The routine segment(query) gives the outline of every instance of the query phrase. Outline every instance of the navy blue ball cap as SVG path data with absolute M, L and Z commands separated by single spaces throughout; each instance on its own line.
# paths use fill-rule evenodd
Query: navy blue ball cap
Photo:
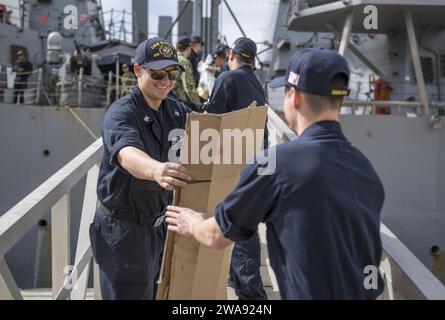
M 331 84 L 334 77 L 343 73 L 348 83 L 350 75 L 350 71 L 346 59 L 337 52 L 332 50 L 312 48 L 297 51 L 291 58 L 288 68 L 284 77 L 279 77 L 272 80 L 268 85 L 272 88 L 276 88 L 284 86 L 292 86 L 304 92 L 320 95 L 337 96 L 345 96 L 349 95 L 349 90 L 347 87 L 343 88 L 333 88 Z
M 217 48 L 212 51 L 212 57 L 215 58 L 217 57 L 224 58 L 226 57 L 226 54 L 224 50 L 220 48 Z
M 222 50 L 227 51 L 231 49 L 227 44 L 219 44 L 217 47 L 217 49 L 221 49 Z
M 180 36 L 177 41 L 177 46 L 178 46 L 184 49 L 188 48 L 191 44 L 192 41 L 190 37 L 186 36 Z
M 191 43 L 199 43 L 204 44 L 203 40 L 202 40 L 201 36 L 197 35 L 192 35 L 191 39 Z
M 148 39 L 139 44 L 136 50 L 134 62 L 142 66 L 152 70 L 160 70 L 166 68 L 170 66 L 175 66 L 182 71 L 184 71 L 184 69 L 179 63 L 176 50 L 172 44 L 166 40 L 161 38 L 156 37 L 154 38 Z
M 253 59 L 255 56 L 257 52 L 257 48 L 256 43 L 252 40 L 248 38 L 243 37 L 239 37 L 241 38 L 236 39 L 233 46 L 232 47 L 232 51 L 248 59 Z

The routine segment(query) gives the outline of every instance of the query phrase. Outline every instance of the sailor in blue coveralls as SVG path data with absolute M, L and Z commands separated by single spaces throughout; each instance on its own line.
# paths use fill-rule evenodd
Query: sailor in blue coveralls
M 264 106 L 266 102 L 265 92 L 253 71 L 252 67 L 257 51 L 257 47 L 254 41 L 248 38 L 242 37 L 236 40 L 228 55 L 228 65 L 231 71 L 223 72 L 217 77 L 209 102 L 204 106 L 204 110 L 210 113 L 225 113 L 248 107 L 252 102 L 256 101 L 258 106 Z M 266 300 L 267 296 L 263 287 L 260 273 L 261 261 L 261 249 L 259 239 L 256 232 L 249 240 L 235 243 L 232 253 L 230 269 L 230 281 L 239 299 L 246 300 Z M 267 149 L 267 134 L 265 134 L 265 141 L 264 145 Z
M 282 299 L 374 299 L 385 289 L 382 279 L 378 271 L 370 281 L 368 269 L 378 270 L 382 251 L 380 232 L 380 216 L 384 200 L 384 188 L 370 161 L 357 148 L 353 147 L 343 134 L 339 121 L 339 112 L 344 96 L 348 94 L 349 69 L 346 60 L 335 51 L 318 49 L 305 49 L 294 54 L 285 76 L 271 81 L 271 87 L 285 86 L 284 110 L 286 119 L 290 127 L 295 130 L 299 138 L 271 149 L 268 154 L 258 155 L 254 163 L 246 166 L 241 175 L 239 184 L 216 209 L 215 216 L 207 219 L 202 214 L 186 208 L 169 206 L 167 212 L 168 229 L 183 235 L 192 235 L 200 242 L 212 248 L 222 248 L 234 241 L 245 241 L 254 235 L 260 222 L 267 223 L 267 236 L 270 262 L 276 276 Z M 275 150 L 276 171 L 266 174 L 259 170 L 266 160 L 271 160 Z
M 18 102 L 19 103 L 25 103 L 25 97 L 24 99 L 25 90 L 27 87 L 27 82 L 33 68 L 32 64 L 28 61 L 24 51 L 18 51 L 17 54 L 17 59 L 14 64 L 13 69 L 16 73 L 16 78 L 14 84 L 14 104 Z
M 134 69 L 137 79 L 137 84 L 130 93 L 113 103 L 106 112 L 102 127 L 102 133 L 104 152 L 100 167 L 97 192 L 100 203 L 90 228 L 90 236 L 94 258 L 100 269 L 100 285 L 103 299 L 154 299 L 166 233 L 166 225 L 163 217 L 167 206 L 172 198 L 172 190 L 177 187 L 185 187 L 191 178 L 183 166 L 169 161 L 169 151 L 173 144 L 179 140 L 168 136 L 171 130 L 185 127 L 186 113 L 190 111 L 185 105 L 166 96 L 174 86 L 183 69 L 178 62 L 176 50 L 169 42 L 160 38 L 152 38 L 141 43 L 136 50 Z

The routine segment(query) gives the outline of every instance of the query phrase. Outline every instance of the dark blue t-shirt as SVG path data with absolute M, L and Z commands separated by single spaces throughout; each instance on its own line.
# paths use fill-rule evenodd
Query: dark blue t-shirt
M 297 140 L 277 146 L 269 152 L 269 160 L 276 150 L 276 171 L 270 175 L 259 175 L 258 171 L 264 158 L 259 156 L 255 164 L 247 165 L 241 174 L 240 181 L 236 188 L 216 209 L 216 219 L 225 237 L 235 241 L 244 241 L 255 233 L 260 222 L 265 222 L 267 226 L 268 251 L 271 265 L 276 275 L 282 299 L 375 299 L 383 290 L 383 282 L 379 274 L 378 289 L 365 289 L 364 282 L 366 276 L 365 267 L 369 265 L 379 267 L 382 250 L 380 235 L 380 215 L 384 200 L 384 191 L 381 181 L 367 158 L 357 149 L 351 146 L 342 133 L 339 123 L 334 121 L 321 121 L 307 128 Z
M 210 113 L 215 113 L 220 114 L 246 108 L 253 102 L 256 101 L 258 106 L 263 106 L 267 104 L 266 99 L 265 92 L 250 65 L 245 65 L 235 70 L 221 73 L 216 80 L 215 85 L 208 103 L 204 106 L 204 110 Z M 264 139 L 263 148 L 267 150 L 268 144 L 268 140 L 267 119 L 264 134 Z
M 22 82 L 26 82 L 29 76 L 33 69 L 32 65 L 29 61 L 23 62 L 19 60 L 18 59 L 15 63 L 15 66 L 17 70 L 16 81 Z
M 257 106 L 262 106 L 266 104 L 266 99 L 264 90 L 253 72 L 252 67 L 248 65 L 244 65 L 244 66 L 232 71 L 222 72 L 217 78 L 209 101 L 204 108 L 206 112 L 220 114 L 229 112 L 248 107 L 253 101 L 257 101 Z
M 104 147 L 104 151 L 100 167 L 97 191 L 99 201 L 113 213 L 120 211 L 129 211 L 137 215 L 141 215 L 148 218 L 158 217 L 164 210 L 171 199 L 171 192 L 159 187 L 158 182 L 138 179 L 134 177 L 121 167 L 116 158 L 119 151 L 124 147 L 133 146 L 143 151 L 155 160 L 162 162 L 169 161 L 168 154 L 173 141 L 169 141 L 169 132 L 174 129 L 184 129 L 186 121 L 186 114 L 191 110 L 180 102 L 169 97 L 162 101 L 159 112 L 155 111 L 147 105 L 139 87 L 135 86 L 130 93 L 113 103 L 106 112 L 102 126 L 102 135 Z

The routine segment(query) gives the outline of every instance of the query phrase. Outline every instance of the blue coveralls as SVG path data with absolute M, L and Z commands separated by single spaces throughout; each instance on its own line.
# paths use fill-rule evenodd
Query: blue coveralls
M 32 65 L 29 61 L 23 62 L 19 60 L 18 59 L 15 63 L 15 69 L 17 73 L 16 78 L 14 84 L 14 103 L 24 103 L 24 93 L 27 86 L 28 77 L 30 76 L 30 72 L 34 69 Z
M 121 167 L 116 158 L 122 148 L 132 146 L 142 150 L 155 160 L 162 162 L 168 162 L 168 152 L 172 144 L 168 137 L 170 130 L 185 127 L 186 113 L 190 111 L 184 104 L 170 98 L 163 100 L 158 113 L 147 105 L 138 86 L 135 86 L 129 95 L 123 97 L 112 104 L 105 115 L 102 127 L 102 135 L 104 146 L 104 152 L 100 167 L 97 189 L 98 198 L 101 204 L 97 210 L 93 222 L 90 227 L 90 236 L 94 258 L 100 269 L 100 284 L 103 299 L 154 299 L 166 233 L 166 225 L 162 218 L 167 205 L 171 203 L 172 193 L 162 188 L 154 181 L 141 180 L 134 177 Z
M 217 77 L 213 91 L 208 103 L 205 106 L 205 110 L 210 113 L 225 113 L 248 107 L 255 100 L 260 107 L 266 103 L 265 93 L 260 83 L 253 72 L 252 67 L 248 65 L 244 66 L 235 70 L 223 72 Z M 238 297 L 243 300 L 266 300 L 267 296 L 263 288 L 260 272 L 261 260 L 261 250 L 258 234 L 255 232 L 250 239 L 243 239 L 243 241 L 235 242 L 232 254 L 230 270 L 230 279 Z M 265 139 L 264 146 L 267 147 L 267 133 L 265 133 Z
M 337 121 L 321 121 L 308 127 L 298 139 L 269 150 L 268 157 L 259 156 L 256 163 L 247 165 L 241 173 L 240 181 L 236 188 L 216 209 L 216 219 L 225 237 L 235 241 L 243 241 L 255 235 L 259 222 L 266 222 L 270 263 L 275 273 L 282 298 L 287 299 L 375 299 L 385 288 L 379 272 L 374 281 L 370 280 L 371 286 L 365 286 L 366 266 L 372 266 L 376 271 L 380 263 L 382 248 L 380 234 L 380 216 L 384 200 L 384 188 L 377 174 L 368 159 L 345 138 Z M 276 171 L 270 175 L 258 175 L 258 169 L 265 163 L 264 159 L 276 159 Z

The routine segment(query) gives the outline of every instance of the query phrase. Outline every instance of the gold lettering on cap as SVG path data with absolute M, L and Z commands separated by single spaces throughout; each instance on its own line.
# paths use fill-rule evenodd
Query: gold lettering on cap
M 158 50 L 161 55 L 167 58 L 169 58 L 173 57 L 174 53 L 173 47 L 167 43 L 164 43 L 160 45 Z
M 336 96 L 345 96 L 349 94 L 349 90 L 332 90 L 331 93 L 331 95 Z
M 158 52 L 153 54 L 153 57 L 157 57 L 161 56 L 167 58 L 177 57 L 176 56 L 174 47 L 168 42 L 164 41 L 160 41 L 152 45 L 151 48 L 153 50 L 157 50 Z

